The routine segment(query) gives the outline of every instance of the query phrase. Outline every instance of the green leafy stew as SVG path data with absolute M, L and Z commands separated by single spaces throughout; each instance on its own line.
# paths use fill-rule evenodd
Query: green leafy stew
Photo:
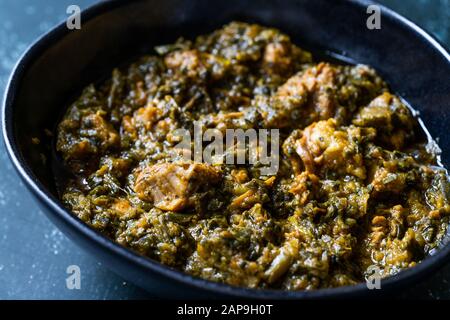
M 445 170 L 438 166 L 438 156 L 433 153 L 413 112 L 389 88 L 373 69 L 364 65 L 344 65 L 315 61 L 310 53 L 293 44 L 288 36 L 275 29 L 233 21 L 220 29 L 191 41 L 182 39 L 173 44 L 157 47 L 154 55 L 144 56 L 125 68 L 115 69 L 110 78 L 99 85 L 89 85 L 68 109 L 57 129 L 57 150 L 72 175 L 61 193 L 63 202 L 76 216 L 118 243 L 163 264 L 201 278 L 243 287 L 306 290 L 349 285 L 364 281 L 371 266 L 378 267 L 383 277 L 395 274 L 418 263 L 439 245 L 446 233 L 449 215 L 449 182 Z M 214 164 L 185 160 L 172 154 L 178 140 L 174 130 L 181 128 L 192 130 L 195 121 L 204 129 L 280 129 L 280 167 L 275 175 L 263 176 L 259 164 Z

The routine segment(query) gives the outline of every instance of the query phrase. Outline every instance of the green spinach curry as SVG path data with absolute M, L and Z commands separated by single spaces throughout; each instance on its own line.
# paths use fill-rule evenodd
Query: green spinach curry
M 73 176 L 61 192 L 63 202 L 76 216 L 118 243 L 152 259 L 197 277 L 243 287 L 305 290 L 350 285 L 363 281 L 371 267 L 378 267 L 383 277 L 413 266 L 438 247 L 446 232 L 450 210 L 448 178 L 425 140 L 414 114 L 389 88 L 373 69 L 364 65 L 343 65 L 314 61 L 311 54 L 292 43 L 288 36 L 275 29 L 252 24 L 233 22 L 208 35 L 200 36 L 192 41 L 180 39 L 173 44 L 157 47 L 154 55 L 144 56 L 125 68 L 113 70 L 111 78 L 99 85 L 89 85 L 70 107 L 58 127 L 56 148 Z M 173 156 L 173 149 L 178 140 L 174 133 L 177 128 L 192 129 L 195 120 L 204 128 L 229 129 L 280 129 L 280 161 L 277 174 L 262 177 L 259 164 L 211 164 L 185 160 Z

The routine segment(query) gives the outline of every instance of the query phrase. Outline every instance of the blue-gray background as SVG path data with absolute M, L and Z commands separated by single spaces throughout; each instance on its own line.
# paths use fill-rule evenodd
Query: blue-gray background
M 1 140 L 0 145 L 0 299 L 140 299 L 157 297 L 155 293 L 150 294 L 125 281 L 98 263 L 95 258 L 88 255 L 76 246 L 51 224 L 35 204 L 12 168 Z M 2 96 L 8 76 L 18 58 L 33 40 L 67 17 L 66 8 L 71 4 L 76 4 L 83 8 L 95 2 L 91 0 L 0 0 L 0 96 Z M 450 43 L 450 0 L 379 0 L 381 2 L 414 21 L 436 36 L 449 47 Z M 402 293 L 401 297 L 444 299 L 450 299 L 450 264 L 426 282 L 413 285 Z M 66 288 L 66 268 L 73 264 L 81 266 L 81 290 L 70 290 Z

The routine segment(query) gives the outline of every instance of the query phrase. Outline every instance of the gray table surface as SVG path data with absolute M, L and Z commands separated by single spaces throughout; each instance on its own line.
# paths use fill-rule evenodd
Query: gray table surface
M 0 299 L 138 299 L 157 298 L 156 293 L 148 293 L 127 282 L 97 262 L 95 258 L 82 251 L 53 226 L 39 209 L 21 182 L 11 165 L 1 140 L 0 145 Z M 83 8 L 94 2 L 93 0 L 0 0 L 0 95 L 2 95 L 9 75 L 16 61 L 30 43 L 57 23 L 67 18 L 66 8 L 73 3 Z M 450 47 L 450 0 L 383 0 L 379 1 L 416 22 L 435 35 L 446 45 Z M 402 297 L 417 298 L 450 299 L 450 264 L 425 282 L 413 285 L 401 294 Z M 81 270 L 81 290 L 69 290 L 66 286 L 66 268 L 70 265 L 78 265 Z

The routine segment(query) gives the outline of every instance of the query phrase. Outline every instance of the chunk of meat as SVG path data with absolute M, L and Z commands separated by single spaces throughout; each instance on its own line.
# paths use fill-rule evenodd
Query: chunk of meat
M 408 186 L 415 185 L 417 181 L 417 164 L 412 156 L 398 152 L 392 152 L 378 148 L 377 148 L 367 154 L 370 158 L 367 162 L 368 175 L 367 174 L 370 185 L 373 189 L 372 195 L 375 196 L 382 193 L 388 193 L 399 194 L 403 192 Z
M 330 118 L 334 113 L 336 105 L 334 96 L 333 89 L 336 84 L 337 68 L 326 63 L 321 63 L 318 65 L 310 68 L 305 71 L 291 77 L 286 83 L 279 87 L 276 93 L 268 101 L 260 100 L 255 100 L 259 105 L 259 109 L 263 117 L 265 126 L 270 127 L 282 128 L 290 126 L 297 123 L 297 128 L 299 123 L 309 124 L 314 121 Z
M 180 71 L 185 74 L 189 77 L 195 77 L 206 70 L 202 62 L 199 52 L 196 50 L 178 50 L 170 53 L 164 58 L 165 65 L 170 69 L 176 71 Z
M 414 120 L 408 108 L 401 102 L 399 98 L 387 92 L 385 92 L 376 98 L 367 106 L 360 109 L 353 119 L 353 124 L 359 126 L 372 127 L 380 129 L 378 134 L 379 138 L 383 145 L 387 146 L 394 149 L 400 149 L 404 146 L 406 141 L 412 139 L 414 124 Z
M 162 110 L 159 109 L 151 103 L 147 105 L 147 106 L 139 108 L 140 109 L 136 110 L 132 119 L 136 127 L 143 127 L 148 130 L 150 130 L 155 122 L 156 122 L 161 118 L 163 114 Z
M 274 42 L 268 44 L 265 48 L 263 59 L 263 63 L 266 65 L 277 65 L 284 68 L 291 64 L 291 58 L 289 53 L 290 49 L 289 44 L 282 43 L 278 42 Z
M 380 167 L 382 168 L 377 169 L 375 173 L 374 178 L 371 183 L 374 188 L 375 192 L 391 192 L 397 194 L 403 191 L 406 186 L 406 179 L 407 175 L 404 173 L 394 172 L 390 172 L 386 168 Z
M 155 99 L 147 103 L 146 106 L 139 108 L 133 113 L 133 116 L 123 116 L 121 128 L 122 132 L 127 135 L 130 139 L 134 141 L 139 139 L 143 144 L 151 143 L 157 141 L 171 141 L 171 133 L 179 127 L 177 120 L 171 116 L 172 111 L 175 107 L 176 103 L 172 98 L 167 96 L 163 99 Z
M 102 111 L 98 111 L 81 117 L 80 121 L 74 120 L 64 120 L 60 125 L 60 130 L 57 143 L 57 149 L 62 152 L 65 160 L 81 160 L 93 155 L 119 146 L 120 144 L 120 137 L 118 133 L 114 128 L 111 123 L 106 120 Z
M 138 173 L 134 189 L 140 199 L 149 202 L 153 202 L 154 206 L 162 210 L 179 211 L 184 209 L 193 205 L 196 199 L 196 193 L 201 190 L 208 190 L 206 189 L 220 180 L 220 174 L 215 168 L 207 164 L 195 163 L 161 163 L 146 167 Z
M 233 22 L 214 32 L 207 37 L 202 39 L 205 43 L 201 46 L 209 51 L 234 63 L 247 63 L 255 62 L 259 60 L 267 61 L 275 55 L 279 57 L 279 48 L 270 44 L 283 44 L 286 55 L 291 57 L 293 62 L 303 63 L 312 61 L 311 54 L 295 46 L 287 35 L 281 33 L 277 30 L 272 28 L 264 28 L 255 24 L 249 24 L 238 22 Z
M 282 128 L 290 127 L 303 128 L 315 121 L 325 120 L 333 116 L 340 124 L 349 122 L 353 114 L 359 106 L 365 105 L 386 89 L 385 83 L 379 78 L 374 70 L 364 65 L 350 66 L 340 66 L 322 62 L 298 73 L 290 78 L 270 97 L 256 95 L 252 103 L 259 110 L 263 118 L 265 127 Z M 271 53 L 274 49 L 270 49 L 268 59 L 276 58 L 276 52 Z
M 135 217 L 137 214 L 137 208 L 133 207 L 129 200 L 121 198 L 116 200 L 113 202 L 111 209 L 112 214 L 118 217 L 119 219 L 124 220 L 128 220 Z
M 303 51 L 299 48 L 293 44 L 287 39 L 277 39 L 279 40 L 268 43 L 265 47 L 263 56 L 263 60 L 262 64 L 264 69 L 271 74 L 291 74 L 292 71 L 297 70 L 296 63 L 303 62 L 309 62 L 310 59 L 307 53 Z
M 96 141 L 97 145 L 101 150 L 105 150 L 113 146 L 117 145 L 120 141 L 120 136 L 114 128 L 103 116 L 99 111 L 97 113 L 89 115 L 82 120 L 81 135 L 87 137 L 92 137 Z
M 365 136 L 360 133 L 354 132 L 354 128 L 337 129 L 336 120 L 330 118 L 329 120 L 316 122 L 305 128 L 300 138 L 294 141 L 288 140 L 290 143 L 294 143 L 294 148 L 296 152 L 301 159 L 305 170 L 312 173 L 328 173 L 340 175 L 352 175 L 364 180 L 366 176 L 366 171 L 363 160 L 363 156 L 358 146 L 360 137 Z

